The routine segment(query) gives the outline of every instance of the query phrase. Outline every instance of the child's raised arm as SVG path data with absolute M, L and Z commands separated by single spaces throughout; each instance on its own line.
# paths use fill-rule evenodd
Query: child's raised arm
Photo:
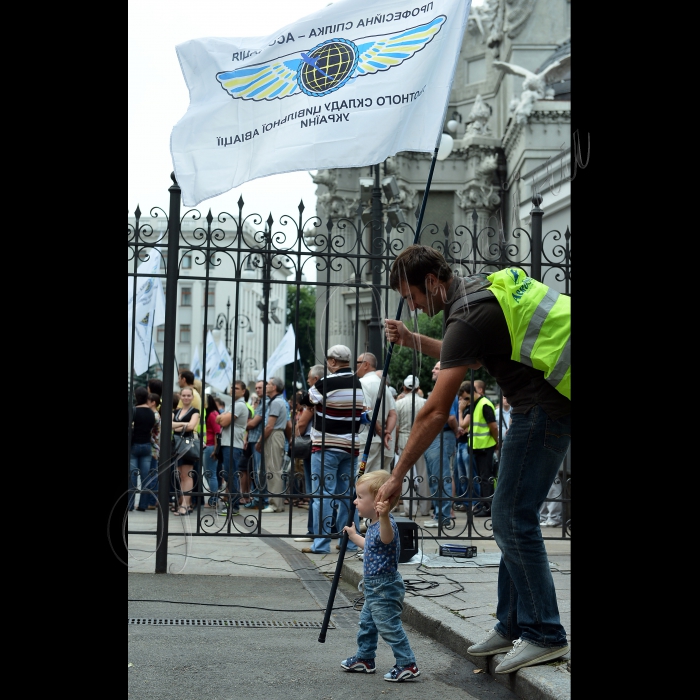
M 389 500 L 379 501 L 375 503 L 375 508 L 379 517 L 380 527 L 380 539 L 384 544 L 388 544 L 392 542 L 394 538 L 394 532 L 389 517 L 390 507 Z

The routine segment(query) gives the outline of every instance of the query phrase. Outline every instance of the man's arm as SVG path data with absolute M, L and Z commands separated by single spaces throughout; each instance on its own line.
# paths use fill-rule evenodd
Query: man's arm
M 494 421 L 487 424 L 491 435 L 496 441 L 498 447 L 499 434 L 498 427 L 498 423 Z
M 384 429 L 384 436 L 383 434 L 385 448 L 388 449 L 392 434 L 397 422 L 397 413 L 395 409 L 390 409 L 387 415 L 386 420 L 386 425 Z
M 246 429 L 251 430 L 258 426 L 259 424 L 262 420 L 262 415 L 257 415 L 247 421 Z
M 231 411 L 226 411 L 228 412 L 218 415 L 215 420 L 218 424 L 224 428 L 229 426 L 231 424 L 232 416 Z
M 378 491 L 375 502 L 388 500 L 401 489 L 403 478 L 410 468 L 420 457 L 443 428 L 448 419 L 453 401 L 465 374 L 467 366 L 447 368 L 441 370 L 434 388 L 429 397 L 417 416 L 412 428 L 408 441 L 389 479 Z

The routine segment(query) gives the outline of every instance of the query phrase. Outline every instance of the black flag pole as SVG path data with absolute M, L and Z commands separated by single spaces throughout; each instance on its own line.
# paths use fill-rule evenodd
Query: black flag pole
M 394 343 L 390 343 L 386 356 L 380 386 L 372 415 L 363 455 L 357 472 L 355 481 L 364 474 L 369 455 L 369 451 L 374 434 L 376 421 L 375 416 L 379 416 L 379 412 L 386 385 L 388 370 L 393 351 Z M 340 550 L 325 614 L 318 640 L 320 643 L 324 643 L 332 611 L 348 541 L 347 531 L 343 530 L 340 542 Z M 440 143 L 442 136 L 442 131 L 434 151 L 420 211 L 413 243 L 418 244 L 420 237 L 420 233 Z M 353 524 L 356 508 L 353 497 L 349 507 L 347 527 Z M 395 320 L 400 322 L 404 300 L 400 299 Z

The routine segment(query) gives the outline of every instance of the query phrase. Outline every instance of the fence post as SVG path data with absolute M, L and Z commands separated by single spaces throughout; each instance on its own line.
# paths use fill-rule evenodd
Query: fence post
M 381 306 L 381 293 L 380 289 L 381 281 L 380 250 L 382 238 L 382 209 L 379 164 L 375 164 L 374 169 L 374 186 L 372 190 L 372 202 L 371 209 L 372 213 L 370 247 L 371 275 L 371 316 L 368 326 L 368 336 L 369 351 L 374 354 L 379 364 L 383 359 L 383 342 L 382 325 L 380 320 Z
M 171 468 L 171 448 L 173 391 L 174 375 L 177 297 L 177 285 L 179 274 L 178 256 L 179 252 L 180 214 L 181 191 L 173 172 L 171 176 L 173 184 L 169 189 L 170 195 L 168 229 L 166 290 L 165 297 L 165 333 L 164 337 L 162 415 L 161 425 L 158 494 L 158 506 L 156 564 L 155 573 L 167 573 L 167 561 Z
M 539 206 L 543 200 L 542 195 L 536 192 L 532 197 L 533 208 L 530 213 L 531 217 L 531 277 L 538 281 L 542 281 L 541 269 L 542 259 L 542 225 L 543 211 Z

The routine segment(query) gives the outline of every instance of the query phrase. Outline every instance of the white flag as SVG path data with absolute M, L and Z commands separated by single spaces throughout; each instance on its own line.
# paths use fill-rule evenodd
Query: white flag
M 295 333 L 292 325 L 290 324 L 280 344 L 268 359 L 267 366 L 267 378 L 274 376 L 277 371 L 287 365 L 294 362 Z M 265 370 L 261 370 L 257 377 L 257 381 L 263 379 Z M 297 358 L 301 357 L 297 350 Z
M 230 384 L 225 375 L 226 363 L 225 359 L 221 358 L 212 335 L 211 331 L 208 331 L 206 340 L 205 355 L 206 374 L 205 377 L 206 383 L 210 385 L 219 391 L 225 392 Z
M 199 346 L 198 343 L 195 347 L 194 353 L 190 368 L 190 371 L 192 371 L 196 379 L 202 380 L 202 366 L 199 354 Z
M 440 133 L 472 0 L 433 0 L 422 5 L 406 0 L 340 0 L 263 38 L 200 38 L 175 47 L 190 95 L 190 108 L 171 133 L 171 155 L 185 206 L 193 206 L 248 181 L 277 173 L 316 169 L 358 167 L 379 163 L 400 151 L 433 152 Z
M 232 385 L 234 380 L 234 363 L 228 351 L 222 341 L 220 341 L 217 347 L 220 359 L 226 362 L 224 372 L 228 382 L 228 385 Z
M 136 281 L 135 314 L 135 343 L 132 337 L 132 324 L 134 316 L 134 284 L 133 279 L 129 278 L 128 312 L 128 351 L 130 359 L 132 350 L 132 342 L 134 342 L 134 368 L 135 374 L 140 375 L 147 371 L 155 359 L 152 340 L 154 329 L 154 324 L 159 298 L 163 296 L 159 278 L 155 277 L 137 276 Z M 137 270 L 138 275 L 147 275 L 157 272 L 160 258 L 157 253 L 151 251 L 149 260 L 142 263 Z M 164 301 L 160 301 L 160 305 L 164 310 Z

